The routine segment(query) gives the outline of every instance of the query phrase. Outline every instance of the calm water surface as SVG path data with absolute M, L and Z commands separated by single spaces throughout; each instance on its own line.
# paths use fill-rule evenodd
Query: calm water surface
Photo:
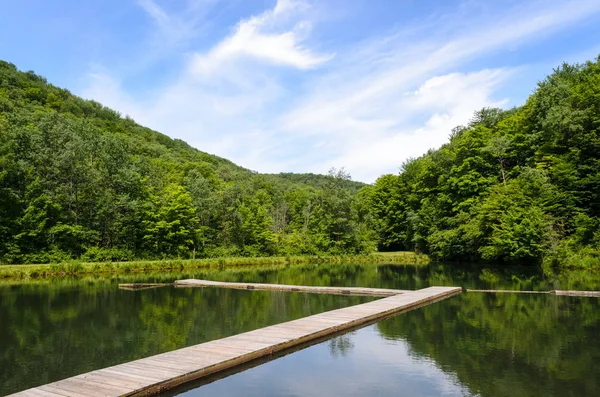
M 600 325 L 597 299 L 583 301 L 579 298 L 530 295 L 515 299 L 506 295 L 488 296 L 463 294 L 417 310 L 402 314 L 376 324 L 330 340 L 223 379 L 180 394 L 185 397 L 224 396 L 390 396 L 600 396 Z
M 484 269 L 436 265 L 421 266 L 329 265 L 197 271 L 190 274 L 138 275 L 109 279 L 84 279 L 32 284 L 0 285 L 0 396 L 84 372 L 336 308 L 366 302 L 369 298 L 309 294 L 217 289 L 177 289 L 169 287 L 139 291 L 117 290 L 118 282 L 170 281 L 188 276 L 213 280 L 417 289 L 433 285 L 452 285 L 475 288 L 538 290 L 553 289 L 600 289 L 600 276 L 583 273 L 551 278 L 523 269 Z M 451 396 L 460 395 L 500 396 L 600 396 L 600 307 L 598 298 L 575 298 L 544 295 L 464 293 L 441 302 L 406 313 L 192 390 L 176 392 L 188 395 L 284 395 L 288 396 L 363 395 Z
M 179 288 L 167 287 L 137 291 L 119 290 L 117 283 L 91 283 L 72 282 L 58 284 L 0 287 L 0 396 L 93 370 L 208 341 L 334 309 L 368 301 L 373 298 L 293 293 L 236 290 L 212 288 Z

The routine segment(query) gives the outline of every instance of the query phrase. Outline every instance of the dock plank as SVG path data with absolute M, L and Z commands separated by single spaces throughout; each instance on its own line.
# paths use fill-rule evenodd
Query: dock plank
M 569 296 L 588 297 L 600 297 L 600 291 L 570 291 L 560 290 L 556 290 L 553 292 L 557 295 L 562 296 Z
M 115 373 L 108 373 L 101 370 L 81 375 L 81 377 L 87 381 L 102 384 L 106 384 L 130 389 L 135 390 L 145 385 L 147 381 L 142 381 L 133 377 L 124 375 L 119 375 Z
M 37 397 L 42 396 L 57 397 L 85 396 L 93 397 L 150 396 L 190 381 L 233 368 L 253 360 L 342 331 L 372 322 L 393 314 L 426 304 L 435 302 L 461 292 L 461 287 L 430 287 L 418 291 L 378 290 L 374 296 L 387 296 L 378 300 L 318 314 L 181 349 L 90 372 L 20 392 L 12 395 L 16 397 Z M 363 295 L 374 290 L 370 288 L 340 288 L 338 293 Z M 302 289 L 303 286 L 274 285 L 270 290 Z M 337 290 L 331 287 L 308 287 L 303 292 L 326 291 Z M 193 286 L 197 280 L 184 280 L 183 286 Z M 253 285 L 251 289 L 260 289 L 269 284 Z M 227 288 L 242 288 L 243 283 L 224 283 L 241 285 Z M 220 283 L 211 282 L 209 286 L 217 286 L 221 287 Z

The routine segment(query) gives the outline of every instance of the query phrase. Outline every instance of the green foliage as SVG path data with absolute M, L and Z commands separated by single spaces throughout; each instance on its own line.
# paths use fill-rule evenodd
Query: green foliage
M 62 89 L 53 86 L 32 72 L 19 72 L 14 65 L 0 61 L 0 263 L 51 263 L 79 259 L 89 261 L 236 256 L 355 254 L 372 251 L 375 237 L 364 209 L 359 212 L 356 193 L 364 184 L 352 181 L 344 171 L 333 171 L 330 175 L 298 174 L 261 175 L 237 166 L 229 161 L 197 150 L 184 143 L 143 127 L 96 102 L 83 100 Z
M 600 247 L 600 59 L 581 65 L 564 65 L 542 82 L 524 106 L 506 111 L 486 108 L 475 114 L 468 127 L 458 127 L 453 130 L 449 143 L 403 165 L 400 175 L 384 175 L 368 190 L 371 215 L 381 249 L 398 247 L 422 251 L 437 259 L 487 261 L 565 267 L 600 268 L 597 253 Z
M 400 263 L 414 265 L 428 264 L 429 258 L 424 255 L 419 255 L 409 252 L 400 252 L 362 255 L 322 256 L 293 256 L 289 255 L 285 257 L 274 256 L 266 257 L 225 257 L 197 259 L 182 259 L 155 261 L 130 261 L 133 257 L 133 253 L 125 250 L 90 247 L 81 258 L 86 263 L 69 260 L 59 251 L 63 256 L 60 261 L 46 260 L 55 264 L 28 265 L 0 265 L 0 280 L 25 279 L 29 281 L 33 279 L 70 276 L 85 274 L 100 274 L 111 273 L 118 274 L 156 271 L 162 274 L 172 271 L 179 271 L 185 269 L 215 268 L 219 269 L 234 268 L 245 268 L 255 266 L 275 265 L 282 266 L 301 264 L 319 265 L 323 264 L 364 263 L 370 264 L 379 263 Z M 62 265 L 75 262 L 78 267 L 66 269 L 56 265 Z
M 299 174 L 259 174 L 143 127 L 96 102 L 82 100 L 31 72 L 19 72 L 14 65 L 0 61 L 0 263 L 59 262 L 73 260 L 191 259 L 236 256 L 354 255 L 379 250 L 413 250 L 443 260 L 541 264 L 546 268 L 564 267 L 599 268 L 600 240 L 600 59 L 581 65 L 563 65 L 542 81 L 523 107 L 507 110 L 485 108 L 477 112 L 467 126 L 454 128 L 447 145 L 404 163 L 400 175 L 383 175 L 372 187 L 352 181 L 344 170 L 332 170 L 329 175 Z

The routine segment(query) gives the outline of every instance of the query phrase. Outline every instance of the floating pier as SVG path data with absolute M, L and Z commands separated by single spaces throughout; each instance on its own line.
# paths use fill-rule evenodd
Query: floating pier
M 396 295 L 402 293 L 415 292 L 408 290 L 386 289 L 355 287 L 335 287 L 313 286 L 286 285 L 282 284 L 249 283 L 231 282 L 225 282 L 192 279 L 180 280 L 174 282 L 175 287 L 213 287 L 250 290 L 268 290 L 273 291 L 296 292 L 342 295 L 357 295 L 362 296 L 385 297 Z
M 600 297 L 600 291 L 587 291 L 565 290 L 554 290 L 542 291 L 520 290 L 485 290 L 471 289 L 467 289 L 466 292 L 471 292 L 494 293 L 509 293 L 532 294 L 552 294 L 560 296 L 590 297 Z
M 555 295 L 564 296 L 570 296 L 589 297 L 600 297 L 600 291 L 586 291 L 564 290 L 555 290 L 554 293 Z
M 131 283 L 127 284 L 120 284 L 118 285 L 119 289 L 128 290 L 141 290 L 169 286 L 173 286 L 173 284 L 171 283 Z
M 441 300 L 461 292 L 461 287 L 431 287 L 415 291 L 381 290 L 366 288 L 343 288 L 292 286 L 264 284 L 218 283 L 196 280 L 183 280 L 175 283 L 177 287 L 206 286 L 251 289 L 369 295 L 366 291 L 372 291 L 371 296 L 389 296 L 378 300 L 322 313 L 209 342 L 90 372 L 20 392 L 12 395 L 22 397 L 76 397 L 151 396 L 191 381 L 232 369 L 253 360 L 279 352 L 379 320 L 393 314 L 412 309 Z
M 471 292 L 492 293 L 510 293 L 531 294 L 550 294 L 554 292 L 552 291 L 543 291 L 521 290 L 488 290 L 470 289 L 466 289 L 466 292 Z

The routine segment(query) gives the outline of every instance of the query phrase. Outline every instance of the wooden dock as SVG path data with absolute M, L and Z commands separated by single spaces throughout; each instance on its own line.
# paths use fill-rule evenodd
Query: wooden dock
M 142 290 L 156 288 L 164 287 L 169 286 L 173 286 L 173 284 L 171 283 L 128 283 L 124 284 L 120 284 L 118 285 L 119 289 L 128 290 Z
M 407 292 L 396 290 L 396 294 L 375 301 L 326 312 L 213 341 L 94 371 L 23 391 L 12 395 L 22 397 L 46 396 L 55 397 L 69 397 L 150 396 L 194 380 L 235 368 L 250 361 L 331 335 L 379 320 L 393 314 L 412 309 L 440 300 L 461 292 L 461 287 L 430 287 L 420 290 Z M 357 292 L 354 288 L 342 288 L 346 290 Z M 284 286 L 295 288 L 299 286 Z M 368 289 L 358 289 L 363 292 Z M 178 282 L 182 287 L 183 282 Z
M 521 290 L 486 290 L 470 289 L 466 289 L 466 292 L 471 292 L 494 293 L 507 293 L 530 294 L 553 294 L 559 296 L 589 297 L 600 297 L 600 291 L 587 291 L 565 290 L 551 290 L 543 291 Z
M 587 297 L 600 297 L 600 291 L 584 291 L 560 290 L 556 290 L 554 292 L 556 295 L 563 296 Z
M 388 289 L 353 287 L 335 287 L 313 286 L 307 286 L 276 284 L 252 283 L 228 282 L 224 282 L 194 279 L 187 279 L 185 280 L 179 280 L 174 282 L 175 287 L 213 287 L 250 290 L 267 290 L 274 291 L 297 292 L 343 295 L 357 295 L 362 296 L 385 297 L 396 295 L 401 293 L 414 292 L 409 290 Z

